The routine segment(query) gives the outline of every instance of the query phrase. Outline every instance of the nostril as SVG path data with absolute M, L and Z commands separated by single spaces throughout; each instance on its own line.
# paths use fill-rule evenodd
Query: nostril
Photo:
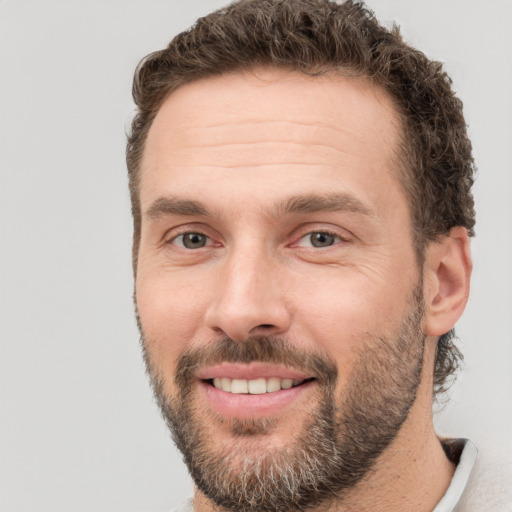
M 248 334 L 249 338 L 251 336 L 269 336 L 274 334 L 278 331 L 276 325 L 272 324 L 260 324 L 252 328 Z

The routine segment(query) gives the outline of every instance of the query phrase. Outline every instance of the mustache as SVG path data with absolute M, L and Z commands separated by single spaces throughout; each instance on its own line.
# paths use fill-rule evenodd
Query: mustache
M 235 341 L 228 337 L 208 343 L 201 347 L 188 349 L 179 357 L 176 368 L 175 380 L 179 390 L 186 390 L 195 377 L 195 373 L 202 368 L 215 365 L 224 362 L 246 364 L 254 362 L 261 362 L 292 367 L 316 379 L 320 385 L 327 387 L 334 385 L 337 380 L 338 372 L 336 364 L 326 355 L 303 350 L 293 345 L 283 338 L 268 336 L 258 336 L 249 338 L 243 341 Z

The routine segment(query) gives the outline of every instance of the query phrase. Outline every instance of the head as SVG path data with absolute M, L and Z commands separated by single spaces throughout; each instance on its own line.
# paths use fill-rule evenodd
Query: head
M 423 53 L 407 45 L 400 36 L 398 26 L 389 31 L 379 24 L 372 13 L 360 3 L 346 2 L 340 5 L 321 0 L 308 2 L 242 2 L 200 19 L 192 29 L 176 36 L 166 48 L 151 54 L 141 61 L 134 79 L 133 94 L 137 109 L 127 146 L 127 161 L 134 227 L 133 240 L 133 268 L 136 273 L 141 227 L 141 210 L 139 196 L 141 166 L 147 134 L 157 113 L 167 97 L 180 86 L 200 79 L 238 70 L 248 70 L 260 64 L 298 71 L 306 75 L 317 76 L 328 72 L 363 77 L 387 91 L 393 102 L 402 127 L 395 170 L 407 194 L 413 222 L 414 241 L 420 263 L 426 244 L 458 226 L 466 227 L 470 236 L 474 235 L 475 214 L 471 188 L 474 177 L 474 164 L 460 101 L 451 89 L 451 80 L 439 62 L 429 60 Z M 450 377 L 458 367 L 460 353 L 454 343 L 454 334 L 452 330 L 440 338 L 435 371 L 435 392 L 445 392 Z
M 465 303 L 465 292 L 447 302 L 468 275 L 467 236 L 473 233 L 473 162 L 460 103 L 443 68 L 403 42 L 396 27 L 388 32 L 361 3 L 337 4 L 318 0 L 244 1 L 200 19 L 192 29 L 177 36 L 166 48 L 142 60 L 134 80 L 134 97 L 138 109 L 128 141 L 127 156 L 134 223 L 133 263 L 137 281 L 136 295 L 146 359 L 159 401 L 198 483 L 208 492 L 213 467 L 221 468 L 220 474 L 247 475 L 247 480 L 228 479 L 214 485 L 229 496 L 236 487 L 253 488 L 253 497 L 283 489 L 283 481 L 295 483 L 285 491 L 302 507 L 354 486 L 403 428 L 423 384 L 441 391 L 459 361 L 451 330 Z M 296 381 L 288 407 L 265 403 L 241 416 L 212 391 L 235 374 L 240 371 L 261 381 L 277 371 L 284 381 Z M 283 439 L 283 411 L 299 425 L 295 444 L 303 449 L 292 452 Z M 208 420 L 219 428 L 218 438 L 210 442 L 201 432 Z M 310 434 L 316 438 L 314 450 L 327 456 L 317 459 L 306 449 Z M 339 481 L 328 480 L 333 467 L 347 467 Z M 292 400 L 304 400 L 304 418 Z M 435 348 L 425 365 L 426 344 Z M 314 482 L 308 481 L 309 472 L 324 475 Z M 453 260 L 464 260 L 457 274 Z M 208 468 L 209 480 L 197 467 Z M 238 471 L 250 465 L 255 471 Z

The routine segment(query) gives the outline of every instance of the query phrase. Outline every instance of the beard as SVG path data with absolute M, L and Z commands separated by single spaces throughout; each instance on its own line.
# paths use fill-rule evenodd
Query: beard
M 336 364 L 324 354 L 300 350 L 286 339 L 274 337 L 254 337 L 239 343 L 228 338 L 214 341 L 200 348 L 187 350 L 178 358 L 175 380 L 178 391 L 176 397 L 165 394 L 165 381 L 156 371 L 146 347 L 152 340 L 143 340 L 144 357 L 156 399 L 197 488 L 220 509 L 236 512 L 283 512 L 306 509 L 343 501 L 345 495 L 372 470 L 377 459 L 397 436 L 415 400 L 421 378 L 425 337 L 422 331 L 423 305 L 421 292 L 415 291 L 413 305 L 390 336 L 367 336 L 361 343 L 354 366 L 343 390 L 335 395 L 338 372 Z M 200 410 L 195 401 L 194 384 L 197 369 L 222 362 L 247 363 L 255 361 L 286 365 L 315 377 L 317 400 L 297 427 L 298 432 L 293 443 L 277 448 L 270 448 L 269 441 L 278 421 L 272 418 L 254 419 L 231 419 L 219 417 Z M 230 446 L 214 447 L 209 435 L 218 426 L 231 433 Z

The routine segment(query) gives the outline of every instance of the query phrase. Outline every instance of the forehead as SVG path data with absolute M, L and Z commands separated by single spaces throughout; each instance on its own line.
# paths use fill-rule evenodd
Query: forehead
M 141 202 L 143 206 L 163 194 L 212 194 L 221 187 L 257 195 L 259 200 L 275 194 L 276 189 L 300 193 L 305 188 L 322 193 L 331 189 L 334 181 L 346 188 L 357 187 L 360 194 L 381 187 L 401 188 L 393 173 L 400 132 L 398 117 L 387 93 L 364 78 L 331 74 L 312 78 L 301 73 L 275 69 L 262 68 L 247 72 L 241 72 L 203 79 L 183 86 L 171 94 L 161 107 L 149 131 L 144 154 L 141 177 Z

